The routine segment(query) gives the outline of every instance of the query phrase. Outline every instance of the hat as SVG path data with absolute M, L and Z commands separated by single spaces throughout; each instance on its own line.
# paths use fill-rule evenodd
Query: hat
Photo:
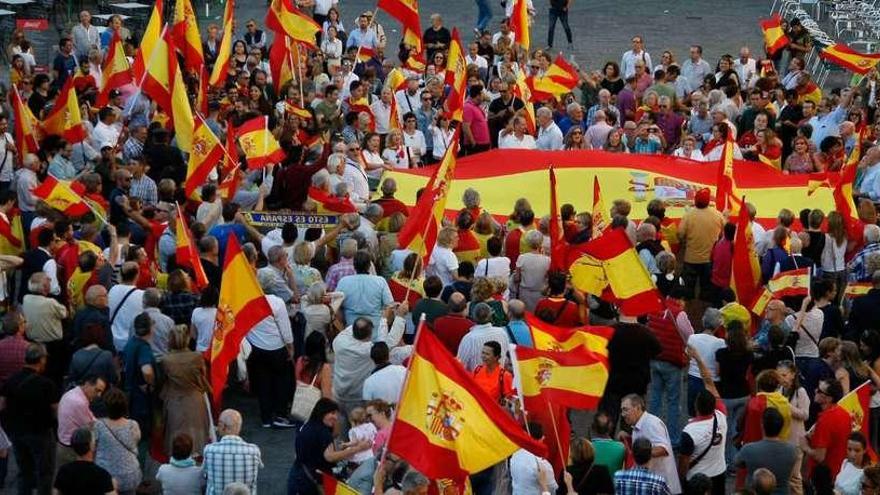
M 111 91 L 110 89 L 109 96 L 111 98 L 113 98 L 121 96 L 121 92 L 120 91 L 116 89 L 112 89 Z
M 694 200 L 695 204 L 698 208 L 704 208 L 708 206 L 711 198 L 711 193 L 709 188 L 701 188 L 696 192 Z

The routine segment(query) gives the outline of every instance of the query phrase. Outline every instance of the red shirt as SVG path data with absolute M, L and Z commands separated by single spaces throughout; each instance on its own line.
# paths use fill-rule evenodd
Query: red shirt
M 847 439 L 852 430 L 852 419 L 849 413 L 838 405 L 834 404 L 828 409 L 820 413 L 814 428 L 814 432 L 810 440 L 810 445 L 813 449 L 825 448 L 826 452 L 824 464 L 828 466 L 835 479 L 847 454 Z M 811 473 L 816 464 L 812 457 L 808 464 L 808 473 Z
M 409 216 L 409 208 L 401 201 L 394 198 L 382 198 L 373 202 L 379 204 L 383 209 L 383 218 L 389 217 L 395 213 L 401 213 L 406 216 Z
M 539 300 L 535 308 L 534 313 L 539 316 L 543 311 L 543 316 L 554 318 L 550 323 L 556 326 L 563 327 L 574 327 L 581 326 L 579 307 L 577 303 L 563 299 L 547 297 Z
M 508 233 L 508 234 L 505 240 L 505 255 L 511 260 L 510 266 L 512 271 L 516 269 L 516 262 L 520 254 L 520 242 L 524 231 L 520 226 Z
M 433 323 L 433 329 L 434 333 L 444 345 L 453 355 L 457 354 L 459 345 L 462 339 L 475 324 L 474 322 L 463 316 L 454 314 L 450 314 L 436 318 Z

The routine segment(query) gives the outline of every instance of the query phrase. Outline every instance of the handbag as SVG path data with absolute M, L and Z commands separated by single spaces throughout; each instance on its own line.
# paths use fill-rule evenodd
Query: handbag
M 321 390 L 314 385 L 321 370 L 318 370 L 313 377 L 311 384 L 297 381 L 295 392 L 290 412 L 290 415 L 295 419 L 304 422 L 308 420 L 315 405 L 322 396 Z

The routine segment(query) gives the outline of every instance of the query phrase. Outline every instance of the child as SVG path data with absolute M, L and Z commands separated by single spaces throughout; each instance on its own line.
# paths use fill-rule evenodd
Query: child
M 377 429 L 371 421 L 367 421 L 366 416 L 366 411 L 364 407 L 355 407 L 349 414 L 349 421 L 351 425 L 349 432 L 349 441 L 353 443 L 358 441 L 365 440 L 373 441 L 377 433 Z M 354 464 L 360 464 L 374 456 L 372 449 L 368 449 L 355 454 L 350 461 Z

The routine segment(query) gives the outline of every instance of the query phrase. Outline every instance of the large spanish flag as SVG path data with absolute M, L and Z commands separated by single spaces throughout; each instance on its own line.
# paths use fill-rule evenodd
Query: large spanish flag
M 193 137 L 194 121 L 192 108 L 175 53 L 173 43 L 169 35 L 168 44 L 171 67 L 168 67 L 172 77 L 171 82 L 171 106 L 169 110 L 171 115 L 175 133 L 175 137 L 178 147 L 183 151 L 187 153 L 191 152 Z
M 838 42 L 821 50 L 820 57 L 848 70 L 858 74 L 866 74 L 880 62 L 880 54 L 864 54 L 856 51 L 844 44 Z
M 792 416 L 791 415 L 791 408 L 788 399 L 779 392 L 766 393 L 764 392 L 759 392 L 749 400 L 744 415 L 744 427 L 741 435 L 743 443 L 749 443 L 761 440 L 763 436 L 761 423 L 763 414 L 768 407 L 777 409 L 783 417 L 784 423 L 783 428 L 779 436 L 780 439 L 787 440 L 789 436 Z
M 580 245 L 570 246 L 568 258 L 572 286 L 589 294 L 596 295 L 619 306 L 620 311 L 626 315 L 638 316 L 663 309 L 660 296 L 647 270 L 641 261 L 624 229 L 610 229 L 598 238 Z
M 777 13 L 769 19 L 760 20 L 760 25 L 764 36 L 766 52 L 772 56 L 779 50 L 787 46 L 790 42 L 782 27 L 782 19 Z
M 531 76 L 527 79 L 533 101 L 546 101 L 552 99 L 558 99 L 562 96 L 572 91 L 578 84 L 580 77 L 575 69 L 560 53 L 543 76 L 539 77 Z
M 339 198 L 317 187 L 310 186 L 308 192 L 308 198 L 315 202 L 317 206 L 317 213 L 339 214 L 348 213 L 357 213 L 357 208 L 348 198 Z
M 754 240 L 748 208 L 740 208 L 737 220 L 736 234 L 733 243 L 733 252 L 730 284 L 737 297 L 737 301 L 744 306 L 752 307 L 754 302 L 761 294 L 761 268 L 754 247 Z
M 466 97 L 467 87 L 467 65 L 463 48 L 457 28 L 453 28 L 452 39 L 448 54 L 448 59 L 446 75 L 446 82 L 450 87 L 450 91 L 446 98 L 445 105 L 445 109 L 451 120 L 461 122 L 463 119 L 463 110 Z
M 598 179 L 598 175 L 594 175 L 593 180 L 593 187 L 592 210 L 591 214 L 592 218 L 592 238 L 595 239 L 601 235 L 611 223 L 610 212 L 605 206 L 602 196 L 600 184 Z
M 32 191 L 36 197 L 43 200 L 51 207 L 60 211 L 66 215 L 72 217 L 79 217 L 91 211 L 90 207 L 83 198 L 85 191 L 84 187 L 81 183 L 60 180 L 51 175 L 47 175 L 46 179 Z
M 419 15 L 419 7 L 418 0 L 379 0 L 377 6 L 385 11 L 402 24 L 403 42 L 411 47 L 417 52 L 421 52 L 423 48 L 421 36 L 422 32 Z
M 293 49 L 296 44 L 291 42 L 290 37 L 283 35 L 276 35 L 269 50 L 269 57 L 270 67 L 274 88 L 280 93 L 282 86 L 293 79 L 294 61 Z
M 538 350 L 559 351 L 567 351 L 581 347 L 586 347 L 591 353 L 608 358 L 607 346 L 614 333 L 613 327 L 603 326 L 584 326 L 572 328 L 559 327 L 543 321 L 531 313 L 525 313 L 525 320 L 530 329 L 534 348 Z
M 140 82 L 146 73 L 147 67 L 153 63 L 153 52 L 162 35 L 164 19 L 163 14 L 163 8 L 164 0 L 156 0 L 138 49 L 134 58 L 133 69 L 135 77 Z
M 317 48 L 316 43 L 316 35 L 323 29 L 312 18 L 295 7 L 291 0 L 273 0 L 267 10 L 265 21 L 267 26 L 276 32 L 276 36 L 285 35 L 289 37 L 294 41 L 303 43 L 312 48 Z
M 739 203 L 740 194 L 738 191 L 733 171 L 734 157 L 734 149 L 735 143 L 732 130 L 728 130 L 728 135 L 723 148 L 720 160 L 717 166 L 717 176 L 716 183 L 717 187 L 715 195 L 715 203 L 717 210 L 723 212 L 729 209 L 734 214 L 739 211 L 740 204 Z
M 67 79 L 59 94 L 56 98 L 54 107 L 42 122 L 42 128 L 45 134 L 62 136 L 68 143 L 79 143 L 87 138 L 87 133 L 83 123 L 78 99 L 73 84 L 73 77 Z
M 502 461 L 521 448 L 546 457 L 546 447 L 529 436 L 526 432 L 501 406 L 473 381 L 472 377 L 432 333 L 421 328 L 410 361 L 409 374 L 404 386 L 393 430 L 388 441 L 388 450 L 404 459 L 414 468 L 429 478 L 463 480 L 466 476 L 486 469 Z
M 169 31 L 165 26 L 160 35 L 153 45 L 144 73 L 139 82 L 143 92 L 159 105 L 162 111 L 170 115 L 172 111 L 172 94 L 174 83 L 174 76 L 178 66 L 176 55 Z
M 442 221 L 445 211 L 449 190 L 453 180 L 456 166 L 456 155 L 458 147 L 458 132 L 456 132 L 444 155 L 441 165 L 437 168 L 415 207 L 412 210 L 398 236 L 398 244 L 403 249 L 408 249 L 419 254 L 423 260 L 423 266 L 427 266 L 436 242 L 439 231 L 442 227 Z
M 285 154 L 280 145 L 268 128 L 268 116 L 260 116 L 247 121 L 237 129 L 237 137 L 240 145 L 245 154 L 249 168 L 254 169 L 281 162 L 285 159 Z
M 273 315 L 272 310 L 257 280 L 253 269 L 243 253 L 235 235 L 231 233 L 228 238 L 217 310 L 217 318 L 211 346 L 207 351 L 210 364 L 211 382 L 213 393 L 214 410 L 219 411 L 222 405 L 222 393 L 226 384 L 229 365 L 238 355 L 242 339 L 260 321 Z
M 211 172 L 223 158 L 224 152 L 221 142 L 200 116 L 197 120 L 193 132 L 193 142 L 188 162 L 186 177 L 184 184 L 184 191 L 187 198 L 194 199 L 194 194 L 197 188 L 203 185 Z
M 172 30 L 175 39 L 175 43 L 182 53 L 184 57 L 184 68 L 188 70 L 197 70 L 204 65 L 204 57 L 197 19 L 190 0 L 175 0 L 175 7 Z
M 118 32 L 114 32 L 102 69 L 102 74 L 103 82 L 96 100 L 96 106 L 100 108 L 106 106 L 109 100 L 109 95 L 110 91 L 133 82 L 132 71 L 127 58 L 124 52 L 122 41 Z
M 177 247 L 176 248 L 175 258 L 178 265 L 191 268 L 195 276 L 194 280 L 199 290 L 203 289 L 209 285 L 208 279 L 201 263 L 197 249 L 190 230 L 182 211 L 179 205 L 177 205 L 176 234 Z
M 523 397 L 527 410 L 531 409 L 529 402 L 543 407 L 542 403 L 547 402 L 580 409 L 595 409 L 604 393 L 609 374 L 607 359 L 591 352 L 583 346 L 567 351 L 554 351 L 538 350 L 520 346 L 515 346 L 515 371 L 518 381 L 519 390 Z
M 38 152 L 40 137 L 39 120 L 35 117 L 29 107 L 23 100 L 17 88 L 13 85 L 11 89 L 11 104 L 13 113 L 14 121 L 13 135 L 18 149 L 17 161 L 21 161 L 25 155 Z
M 330 474 L 321 472 L 322 480 L 322 486 L 324 495 L 360 495 L 358 491 L 343 482 L 338 480 Z
M 806 296 L 809 292 L 811 274 L 809 268 L 803 268 L 778 273 L 769 280 L 767 285 L 770 292 L 776 297 Z
M 528 12 L 528 0 L 510 0 L 514 2 L 513 7 L 513 11 L 508 21 L 515 38 L 516 43 L 520 45 L 527 53 L 530 49 L 530 20 Z

